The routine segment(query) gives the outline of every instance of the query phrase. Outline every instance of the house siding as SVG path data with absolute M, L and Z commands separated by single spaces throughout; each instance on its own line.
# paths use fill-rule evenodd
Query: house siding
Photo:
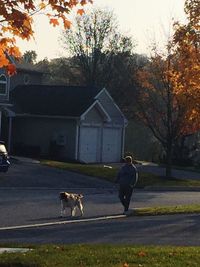
M 18 71 L 17 75 L 12 76 L 10 80 L 10 90 L 13 90 L 17 85 L 32 84 L 42 84 L 42 73 L 32 73 L 24 71 Z
M 95 107 L 91 109 L 87 114 L 84 121 L 86 123 L 97 123 L 101 124 L 103 123 L 102 119 L 103 120 L 102 116 L 98 110 Z
M 14 120 L 13 127 L 12 146 L 13 148 L 19 144 L 29 146 L 34 146 L 39 147 L 42 155 L 49 155 L 50 143 L 53 141 L 61 134 L 64 138 L 65 142 L 60 146 L 59 156 L 65 158 L 75 158 L 76 132 L 76 122 L 74 121 L 63 119 L 38 118 L 21 118 L 19 117 Z

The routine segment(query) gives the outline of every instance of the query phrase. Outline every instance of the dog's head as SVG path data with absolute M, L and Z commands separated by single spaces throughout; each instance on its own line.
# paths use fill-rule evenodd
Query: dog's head
M 82 201 L 83 195 L 81 194 L 77 194 L 73 197 L 75 197 L 75 201 L 79 207 L 80 206 L 82 205 Z
M 76 197 L 80 199 L 84 197 L 83 196 L 82 194 L 77 194 Z

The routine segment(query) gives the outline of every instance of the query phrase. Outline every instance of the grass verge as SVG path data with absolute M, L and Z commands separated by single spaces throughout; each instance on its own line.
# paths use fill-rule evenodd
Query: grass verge
M 78 164 L 74 163 L 69 163 L 47 160 L 41 160 L 41 163 L 48 166 L 54 167 L 87 175 L 101 178 L 111 182 L 114 182 L 115 179 L 119 168 L 116 167 L 110 168 L 105 167 L 102 165 Z M 194 187 L 200 187 L 200 181 L 196 180 L 188 179 L 184 179 L 168 178 L 148 173 L 141 172 L 140 174 L 139 172 L 139 179 L 138 183 L 136 187 L 139 188 L 143 188 L 147 186 L 169 186 L 174 187 L 172 186 Z
M 196 204 L 193 204 L 189 205 L 185 205 L 167 206 L 149 207 L 135 209 L 133 214 L 136 215 L 141 216 L 150 215 L 152 216 L 157 215 L 161 215 L 180 214 L 187 214 L 196 213 L 200 213 L 200 205 Z
M 31 246 L 32 251 L 25 253 L 4 253 L 0 255 L 0 266 L 3 267 L 56 267 L 122 267 L 148 267 L 146 266 L 156 267 L 160 266 L 165 267 L 174 267 L 199 266 L 200 262 L 199 253 L 200 255 L 200 247 L 181 247 L 165 246 L 161 247 L 155 246 L 141 246 L 119 245 L 87 245 L 81 244 L 79 245 L 53 245 Z

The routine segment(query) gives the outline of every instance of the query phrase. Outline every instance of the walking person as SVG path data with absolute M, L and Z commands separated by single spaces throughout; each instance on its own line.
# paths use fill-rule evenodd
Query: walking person
M 133 190 L 138 180 L 138 172 L 136 167 L 133 163 L 132 157 L 130 156 L 126 156 L 124 160 L 125 160 L 125 164 L 123 165 L 119 171 L 116 179 L 115 182 L 119 184 L 119 197 L 120 201 L 124 208 L 124 214 L 128 215 L 129 207 Z

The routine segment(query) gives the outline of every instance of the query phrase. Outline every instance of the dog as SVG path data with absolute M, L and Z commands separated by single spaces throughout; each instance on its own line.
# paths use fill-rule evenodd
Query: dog
M 61 217 L 63 217 L 64 216 L 66 212 L 66 208 L 70 208 L 71 210 L 71 217 L 74 217 L 76 213 L 76 209 L 78 208 L 80 212 L 81 216 L 83 216 L 83 205 L 82 200 L 83 196 L 82 194 L 78 194 L 65 192 L 60 192 L 59 196 L 61 203 Z

